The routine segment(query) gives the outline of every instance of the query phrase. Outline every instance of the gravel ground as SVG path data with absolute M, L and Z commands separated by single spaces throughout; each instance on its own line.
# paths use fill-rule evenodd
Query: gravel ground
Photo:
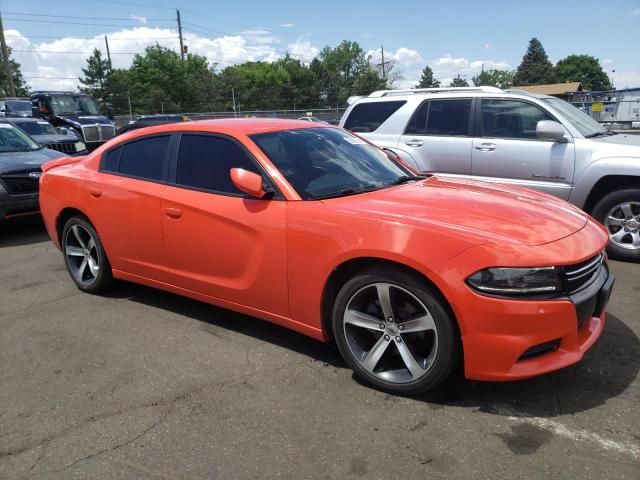
M 393 397 L 358 384 L 340 359 L 335 348 L 259 320 L 144 287 L 123 283 L 105 297 L 79 293 L 67 275 L 61 255 L 50 243 L 38 218 L 0 224 L 0 478 L 164 479 L 191 478 L 447 478 L 640 479 L 640 265 L 611 262 L 617 278 L 604 334 L 581 364 L 544 377 L 513 383 L 470 382 L 456 376 L 438 391 L 420 398 Z

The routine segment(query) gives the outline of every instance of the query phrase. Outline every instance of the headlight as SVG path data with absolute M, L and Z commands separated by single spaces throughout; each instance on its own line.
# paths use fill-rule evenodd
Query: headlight
M 472 275 L 467 280 L 468 284 L 475 290 L 483 294 L 510 297 L 559 297 L 564 293 L 557 269 L 553 267 L 523 268 L 507 268 L 495 267 L 479 271 Z
M 82 151 L 86 149 L 86 145 L 83 142 L 79 141 L 80 142 L 76 142 L 75 145 L 76 152 Z

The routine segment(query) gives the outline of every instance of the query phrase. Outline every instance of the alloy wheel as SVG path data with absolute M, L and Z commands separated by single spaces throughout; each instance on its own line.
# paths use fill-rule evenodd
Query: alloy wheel
M 395 284 L 378 282 L 370 284 L 358 290 L 349 300 L 343 316 L 343 326 L 346 340 L 352 355 L 363 369 L 383 381 L 399 384 L 417 381 L 429 372 L 435 361 L 438 348 L 438 332 L 433 317 L 423 302 L 406 289 Z
M 85 228 L 79 224 L 75 224 L 68 229 L 64 243 L 64 252 L 66 257 L 70 272 L 77 282 L 86 286 L 93 284 L 96 280 L 100 271 L 100 265 L 99 256 L 95 240 L 90 232 Z
M 640 249 L 640 202 L 626 202 L 615 206 L 609 211 L 605 218 L 604 223 L 608 231 L 611 242 L 619 247 L 627 249 Z

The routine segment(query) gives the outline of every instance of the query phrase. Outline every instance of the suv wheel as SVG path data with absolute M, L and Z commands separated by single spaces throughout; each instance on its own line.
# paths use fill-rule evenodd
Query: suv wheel
M 615 191 L 606 195 L 597 203 L 592 212 L 593 216 L 605 226 L 609 235 L 607 251 L 610 257 L 621 260 L 640 262 L 640 190 L 633 189 Z
M 353 278 L 344 285 L 337 296 L 333 311 L 332 326 L 338 349 L 346 362 L 360 379 L 378 389 L 397 394 L 413 394 L 432 389 L 447 378 L 455 366 L 458 359 L 459 343 L 453 318 L 444 305 L 439 295 L 422 280 L 403 272 L 390 269 L 377 268 L 368 270 Z

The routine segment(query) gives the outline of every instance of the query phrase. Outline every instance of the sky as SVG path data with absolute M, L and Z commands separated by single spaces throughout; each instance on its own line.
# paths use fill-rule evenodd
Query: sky
M 425 65 L 433 69 L 435 77 L 447 85 L 458 74 L 469 80 L 483 68 L 516 69 L 532 37 L 539 38 L 553 63 L 570 54 L 587 54 L 598 58 L 617 88 L 640 87 L 640 0 L 623 0 L 571 2 L 540 0 L 534 2 L 502 1 L 466 2 L 404 1 L 324 0 L 320 3 L 304 0 L 237 1 L 157 0 L 60 0 L 52 1 L 0 0 L 0 5 L 7 43 L 13 50 L 13 56 L 22 66 L 22 74 L 33 89 L 75 90 L 88 56 L 95 47 L 106 53 L 104 38 L 107 34 L 114 68 L 129 67 L 135 53 L 142 53 L 145 47 L 156 43 L 179 50 L 175 7 L 180 8 L 185 42 L 190 52 L 204 56 L 219 69 L 246 61 L 272 61 L 287 54 L 308 63 L 325 45 L 334 46 L 343 40 L 356 41 L 378 63 L 382 46 L 386 57 L 395 60 L 400 79 L 396 86 L 408 89 L 416 84 Z

